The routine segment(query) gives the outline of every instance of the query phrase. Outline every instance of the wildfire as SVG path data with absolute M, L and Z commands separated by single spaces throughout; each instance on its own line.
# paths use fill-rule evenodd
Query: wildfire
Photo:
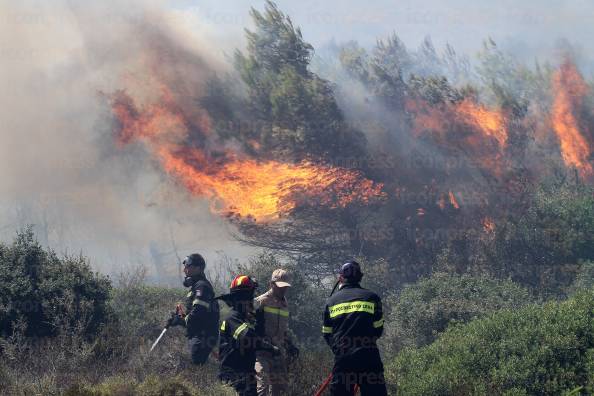
M 490 109 L 469 99 L 466 99 L 456 104 L 444 104 L 437 106 L 430 105 L 421 100 L 408 100 L 406 109 L 414 114 L 414 127 L 415 133 L 419 134 L 425 131 L 437 132 L 442 134 L 450 129 L 455 129 L 455 125 L 464 124 L 471 126 L 475 132 L 480 132 L 477 136 L 487 136 L 496 140 L 500 147 L 505 147 L 508 138 L 504 114 L 500 111 Z
M 505 116 L 499 111 L 487 109 L 485 106 L 475 103 L 468 99 L 466 99 L 456 106 L 456 113 L 463 121 L 474 126 L 486 135 L 496 139 L 500 146 L 503 147 L 507 144 L 507 132 L 505 124 Z
M 165 95 L 160 102 L 138 109 L 133 100 L 123 92 L 119 92 L 114 98 L 112 105 L 113 112 L 120 124 L 118 139 L 120 146 L 138 139 L 145 143 L 158 159 L 166 172 L 183 184 L 191 193 L 208 198 L 211 203 L 211 208 L 215 213 L 254 218 L 258 221 L 269 221 L 288 213 L 302 204 L 317 204 L 332 208 L 345 207 L 353 203 L 367 204 L 374 200 L 385 196 L 382 184 L 375 183 L 365 178 L 357 171 L 328 166 L 315 165 L 311 163 L 290 164 L 271 161 L 260 161 L 250 158 L 241 158 L 238 154 L 227 151 L 216 159 L 208 155 L 205 150 L 188 145 L 185 141 L 191 129 L 200 129 L 205 136 L 210 128 L 207 116 L 199 112 L 191 119 L 175 105 L 171 95 Z
M 451 204 L 455 209 L 459 209 L 460 207 L 460 206 L 455 196 L 452 191 L 449 191 L 448 196 L 449 196 L 449 200 Z
M 375 198 L 383 196 L 382 186 L 361 177 L 358 173 L 338 168 L 316 166 L 310 163 L 288 164 L 273 161 L 259 162 L 250 159 L 233 160 L 206 172 L 194 166 L 183 156 L 176 156 L 168 152 L 163 157 L 163 166 L 167 172 L 176 176 L 192 193 L 210 198 L 212 210 L 217 213 L 231 214 L 246 217 L 253 217 L 259 221 L 271 220 L 289 212 L 302 202 L 314 202 L 331 208 L 344 207 L 354 202 L 366 204 Z
M 586 138 L 581 132 L 578 120 L 575 113 L 580 108 L 582 101 L 588 90 L 583 78 L 573 63 L 566 61 L 556 72 L 553 77 L 553 87 L 555 94 L 552 111 L 552 124 L 560 143 L 561 153 L 564 163 L 569 167 L 576 167 L 582 176 L 591 176 L 593 172 L 592 166 L 589 162 L 589 158 L 591 154 L 591 149 Z
M 490 234 L 494 232 L 495 230 L 495 224 L 493 220 L 489 217 L 485 217 L 482 221 L 483 228 L 486 233 Z

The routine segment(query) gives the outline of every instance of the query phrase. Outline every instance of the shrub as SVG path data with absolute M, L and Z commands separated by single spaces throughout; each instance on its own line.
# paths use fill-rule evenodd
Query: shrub
M 163 378 L 155 375 L 150 375 L 143 382 L 131 381 L 127 378 L 121 377 L 108 378 L 103 382 L 97 385 L 81 384 L 77 384 L 68 388 L 63 396 L 173 396 L 232 396 L 236 393 L 230 388 L 219 383 L 209 384 L 212 386 L 198 388 L 191 382 L 181 376 L 176 376 Z
M 108 278 L 92 271 L 86 259 L 82 256 L 59 258 L 52 250 L 43 248 L 34 238 L 31 227 L 18 233 L 12 245 L 0 244 L 0 332 L 5 336 L 12 334 L 19 325 L 26 336 L 52 336 L 63 330 L 75 328 L 83 334 L 94 334 L 106 320 L 108 311 L 106 303 L 111 286 Z
M 111 293 L 109 303 L 110 309 L 114 314 L 112 325 L 116 325 L 121 333 L 127 337 L 132 338 L 151 337 L 158 336 L 170 315 L 175 309 L 176 303 L 184 302 L 186 290 L 181 288 L 170 288 L 146 285 L 144 282 L 145 278 L 145 269 L 137 268 L 133 273 L 121 275 Z
M 586 261 L 581 263 L 580 269 L 577 275 L 574 283 L 572 286 L 572 290 L 577 290 L 590 289 L 594 287 L 594 261 Z
M 467 394 L 486 395 L 557 395 L 583 386 L 582 390 L 587 394 L 594 392 L 594 291 L 585 291 L 564 302 L 550 302 L 542 306 L 531 305 L 515 310 L 503 310 L 466 324 L 450 328 L 432 344 L 417 350 L 411 348 L 403 351 L 388 367 L 387 374 L 398 383 L 398 392 L 408 395 L 463 395 Z
M 594 196 L 592 187 L 553 182 L 548 185 L 541 186 L 534 196 L 529 208 L 518 216 L 512 216 L 497 224 L 495 238 L 484 246 L 485 259 L 492 274 L 499 278 L 511 277 L 515 282 L 532 287 L 544 298 L 566 296 L 565 290 L 573 283 L 580 261 L 594 260 L 594 244 L 591 239 L 594 234 Z
M 424 346 L 434 341 L 438 334 L 444 331 L 450 324 L 466 322 L 482 316 L 492 311 L 504 308 L 516 308 L 531 301 L 530 292 L 510 281 L 502 281 L 467 275 L 458 275 L 442 273 L 437 273 L 428 278 L 422 279 L 416 283 L 405 287 L 399 296 L 387 299 L 387 305 L 391 306 L 390 312 L 387 316 L 386 335 L 383 341 L 387 349 L 393 352 L 407 346 Z

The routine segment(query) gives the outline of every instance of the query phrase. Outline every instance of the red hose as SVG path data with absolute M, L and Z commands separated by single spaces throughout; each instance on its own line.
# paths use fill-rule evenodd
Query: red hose
M 330 374 L 325 380 L 320 387 L 316 392 L 314 396 L 321 396 L 328 386 L 332 378 L 332 374 Z
M 325 380 L 320 387 L 316 392 L 314 396 L 321 396 L 322 394 L 327 388 L 332 378 L 332 374 L 330 374 Z M 358 393 L 359 389 L 359 385 L 355 383 L 354 392 L 353 394 L 355 395 Z

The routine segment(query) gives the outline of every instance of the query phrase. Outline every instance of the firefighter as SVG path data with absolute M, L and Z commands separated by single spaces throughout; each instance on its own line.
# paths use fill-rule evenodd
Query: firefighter
M 362 396 L 369 395 L 378 396 L 387 395 L 381 358 L 376 342 L 383 332 L 383 319 L 381 298 L 373 292 L 363 288 L 359 284 L 363 276 L 359 264 L 353 260 L 342 265 L 339 278 L 339 290 L 328 298 L 324 313 L 322 332 L 326 341 L 333 351 L 335 358 L 330 387 L 331 395 L 354 395 L 355 385 L 359 385 Z
M 219 349 L 220 369 L 219 376 L 220 380 L 234 388 L 240 396 L 253 396 L 257 395 L 255 372 L 256 351 L 261 350 L 269 351 L 273 356 L 279 355 L 281 350 L 256 334 L 255 327 L 254 296 L 257 284 L 253 279 L 245 275 L 239 275 L 231 282 L 230 293 L 216 298 L 224 300 L 232 308 L 230 313 L 222 322 L 219 329 Z
M 280 349 L 282 354 L 275 357 L 268 351 L 258 351 L 256 355 L 257 359 L 255 366 L 258 392 L 258 396 L 271 395 L 276 396 L 286 394 L 287 382 L 287 360 L 297 358 L 299 351 L 292 341 L 288 330 L 289 314 L 287 300 L 285 296 L 287 291 L 291 286 L 288 272 L 283 269 L 277 269 L 272 272 L 269 290 L 255 299 L 256 314 L 256 333 Z
M 185 312 L 175 312 L 168 322 L 168 326 L 182 325 L 186 327 L 186 334 L 193 363 L 199 365 L 206 363 L 211 352 L 217 342 L 218 337 L 219 309 L 218 302 L 215 298 L 212 285 L 207 279 L 204 272 L 206 264 L 204 258 L 199 254 L 195 253 L 188 256 L 183 260 L 185 278 L 183 285 L 190 288 L 186 296 Z

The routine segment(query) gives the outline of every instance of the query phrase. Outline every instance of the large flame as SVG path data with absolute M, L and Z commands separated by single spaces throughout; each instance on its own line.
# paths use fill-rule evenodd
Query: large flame
M 474 126 L 485 135 L 494 138 L 502 148 L 507 144 L 507 132 L 505 124 L 505 118 L 501 111 L 493 110 L 486 108 L 484 105 L 478 104 L 468 99 L 465 99 L 456 106 L 456 113 L 463 121 Z
M 506 145 L 508 136 L 506 128 L 505 117 L 503 113 L 499 110 L 490 109 L 483 105 L 467 98 L 458 103 L 450 104 L 432 105 L 422 100 L 408 100 L 406 109 L 414 114 L 414 130 L 417 134 L 421 134 L 425 131 L 443 133 L 449 130 L 455 129 L 456 125 L 463 125 L 470 126 L 479 138 L 485 138 L 494 139 L 502 149 Z
M 158 103 L 149 104 L 139 110 L 130 95 L 119 91 L 113 98 L 112 109 L 120 124 L 118 139 L 120 146 L 137 139 L 144 142 L 159 160 L 166 172 L 174 176 L 193 194 L 210 198 L 212 211 L 222 214 L 253 218 L 258 221 L 269 221 L 288 213 L 303 204 L 312 205 L 323 205 L 329 208 L 345 207 L 354 203 L 367 204 L 375 199 L 384 197 L 383 186 L 364 178 L 358 171 L 329 166 L 316 165 L 308 162 L 292 164 L 243 158 L 237 153 L 225 149 L 218 157 L 208 155 L 204 149 L 191 146 L 186 143 L 190 129 L 197 128 L 204 134 L 208 134 L 209 125 L 208 118 L 204 113 L 198 112 L 191 118 L 177 107 L 172 95 L 166 90 Z
M 308 204 L 317 203 L 331 208 L 345 207 L 355 201 L 366 204 L 375 198 L 382 196 L 381 186 L 361 177 L 358 173 L 338 168 L 317 166 L 309 163 L 289 164 L 272 161 L 259 162 L 251 159 L 231 160 L 219 166 L 203 168 L 196 167 L 193 159 L 203 160 L 202 152 L 195 150 L 182 154 L 163 150 L 160 154 L 165 170 L 174 175 L 194 194 L 210 197 L 214 212 L 255 218 L 259 221 L 271 220 L 289 212 L 306 200 Z
M 491 109 L 482 104 L 468 98 L 459 102 L 432 104 L 422 99 L 417 98 L 408 100 L 406 104 L 407 111 L 412 115 L 412 131 L 417 136 L 430 138 L 437 147 L 442 149 L 446 155 L 458 155 L 463 156 L 474 164 L 480 165 L 483 169 L 496 176 L 501 175 L 504 163 L 502 160 L 508 141 L 507 121 L 504 112 L 499 109 Z
M 574 167 L 579 171 L 582 176 L 591 176 L 593 172 L 592 166 L 589 162 L 589 158 L 592 150 L 586 138 L 582 133 L 576 113 L 582 104 L 583 98 L 587 93 L 588 89 L 581 75 L 573 63 L 566 61 L 561 66 L 555 73 L 553 77 L 553 87 L 555 95 L 553 103 L 551 118 L 553 126 L 560 143 L 561 154 L 564 162 L 568 167 Z

